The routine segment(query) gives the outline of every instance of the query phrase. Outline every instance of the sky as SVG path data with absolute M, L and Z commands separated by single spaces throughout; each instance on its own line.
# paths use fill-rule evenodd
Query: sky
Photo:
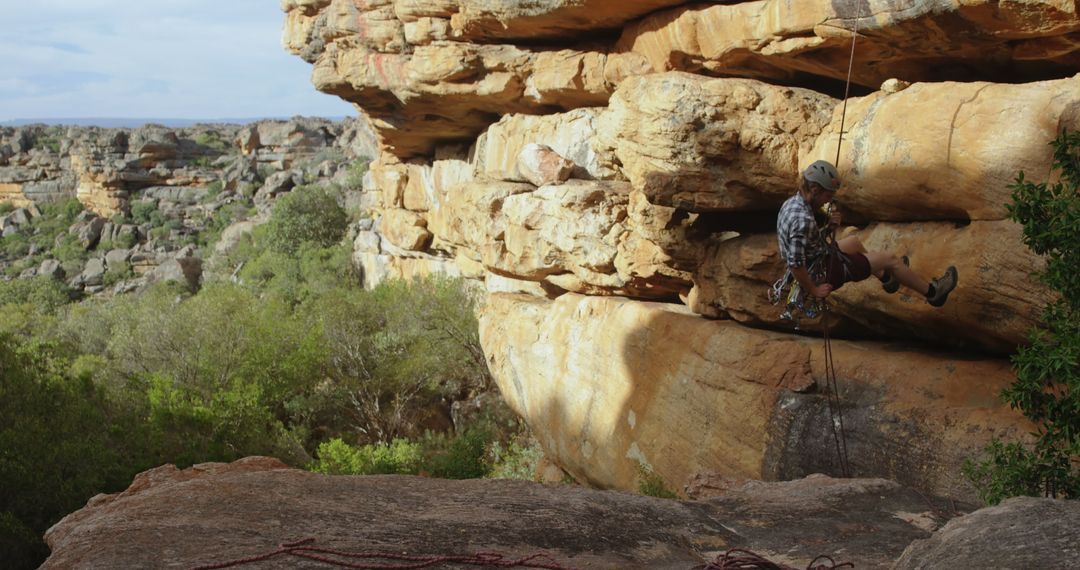
M 167 118 L 190 119 L 288 117 L 297 115 L 335 117 L 356 115 L 351 105 L 336 97 L 317 92 L 309 79 L 313 67 L 280 46 L 284 17 L 279 0 L 0 0 L 0 122 L 16 119 L 43 118 Z

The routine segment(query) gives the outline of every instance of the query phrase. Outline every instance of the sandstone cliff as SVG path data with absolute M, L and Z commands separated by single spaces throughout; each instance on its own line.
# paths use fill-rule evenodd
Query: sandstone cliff
M 773 233 L 775 210 L 792 191 L 801 166 L 838 153 L 846 218 L 867 245 L 910 256 L 914 270 L 930 277 L 955 263 L 961 284 L 942 310 L 907 292 L 886 297 L 873 279 L 835 293 L 831 326 L 848 340 L 833 347 L 856 474 L 891 477 L 934 492 L 964 495 L 957 464 L 992 436 L 1016 437 L 1028 427 L 995 397 L 1012 376 L 1007 359 L 1051 295 L 1029 276 L 1042 262 L 1024 248 L 1017 225 L 1004 219 L 1009 183 L 1020 169 L 1039 179 L 1049 175 L 1049 140 L 1063 128 L 1080 129 L 1080 5 L 1071 1 L 848 2 L 760 0 L 706 5 L 668 0 L 556 0 L 529 3 L 459 0 L 419 3 L 406 0 L 285 0 L 284 47 L 313 64 L 314 86 L 353 103 L 379 139 L 380 152 L 364 185 L 378 200 L 376 225 L 357 236 L 355 258 L 371 279 L 441 270 L 476 278 L 491 294 L 482 318 L 487 356 L 504 395 L 535 431 L 554 461 L 599 487 L 632 488 L 638 467 L 650 467 L 679 489 L 694 472 L 717 471 L 734 476 L 788 478 L 838 467 L 829 446 L 821 342 L 795 336 L 763 294 L 781 270 Z M 841 102 L 855 28 L 858 34 L 846 115 Z M 804 323 L 804 331 L 821 331 L 821 323 Z

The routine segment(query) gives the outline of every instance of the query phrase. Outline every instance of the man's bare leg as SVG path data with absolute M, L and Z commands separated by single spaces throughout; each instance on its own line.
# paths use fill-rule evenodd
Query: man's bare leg
M 866 256 L 870 263 L 872 272 L 879 276 L 881 271 L 888 270 L 898 279 L 901 284 L 925 296 L 929 290 L 929 282 L 924 279 L 905 265 L 899 257 L 891 253 L 883 252 L 866 252 Z

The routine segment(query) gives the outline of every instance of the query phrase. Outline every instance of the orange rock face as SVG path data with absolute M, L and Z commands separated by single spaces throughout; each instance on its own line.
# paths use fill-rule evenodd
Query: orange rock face
M 546 0 L 539 2 L 286 0 L 285 47 L 313 64 L 315 87 L 354 103 L 378 136 L 380 152 L 364 189 L 380 197 L 378 233 L 357 237 L 357 260 L 382 278 L 445 271 L 481 281 L 492 295 L 483 318 L 485 351 L 502 390 L 562 468 L 599 486 L 632 489 L 642 465 L 676 481 L 702 470 L 725 470 L 733 477 L 784 478 L 835 467 L 828 458 L 818 342 L 794 335 L 764 293 L 784 270 L 776 252 L 775 215 L 808 164 L 819 158 L 838 162 L 845 219 L 869 249 L 909 256 L 913 270 L 929 279 L 955 264 L 961 277 L 945 308 L 933 308 L 911 290 L 887 296 L 875 278 L 836 291 L 827 321 L 802 323 L 803 334 L 820 335 L 826 323 L 835 337 L 844 400 L 855 417 L 860 473 L 898 478 L 924 489 L 964 495 L 958 467 L 995 433 L 1019 437 L 1028 427 L 998 403 L 995 393 L 1012 378 L 1007 360 L 1053 295 L 1030 275 L 1043 264 L 1024 247 L 1018 226 L 1005 220 L 1010 184 L 1020 170 L 1036 181 L 1052 177 L 1049 141 L 1063 129 L 1080 129 L 1080 15 L 1075 2 L 972 0 L 923 3 L 760 0 L 745 2 Z M 542 178 L 522 170 L 523 149 L 547 148 L 566 161 L 569 177 Z M 852 94 L 842 102 L 850 62 Z

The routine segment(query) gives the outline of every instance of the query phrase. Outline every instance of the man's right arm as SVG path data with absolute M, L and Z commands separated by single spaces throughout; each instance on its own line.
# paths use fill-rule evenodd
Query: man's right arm
M 792 274 L 803 289 L 815 297 L 819 298 L 823 298 L 830 294 L 833 286 L 827 283 L 816 284 L 805 267 L 799 266 L 790 268 Z

